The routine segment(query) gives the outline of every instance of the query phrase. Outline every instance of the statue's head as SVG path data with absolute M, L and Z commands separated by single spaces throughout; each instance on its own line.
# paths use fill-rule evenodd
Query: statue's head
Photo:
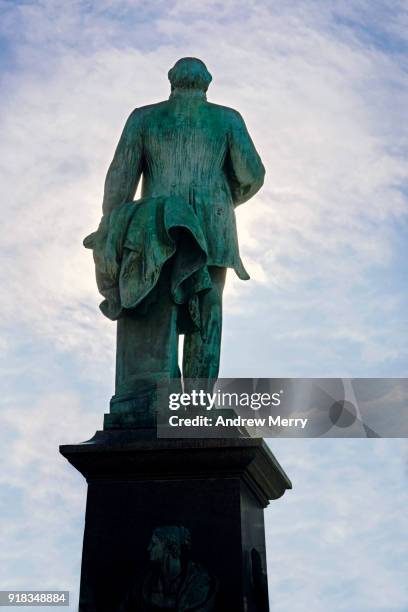
M 171 85 L 172 92 L 175 89 L 197 89 L 206 92 L 212 80 L 212 76 L 208 71 L 204 63 L 200 59 L 189 57 L 179 59 L 167 74 Z
M 153 533 L 148 549 L 150 560 L 156 562 L 164 561 L 169 556 L 175 559 L 182 559 L 191 548 L 191 536 L 189 530 L 182 526 L 166 526 L 164 527 L 156 528 Z

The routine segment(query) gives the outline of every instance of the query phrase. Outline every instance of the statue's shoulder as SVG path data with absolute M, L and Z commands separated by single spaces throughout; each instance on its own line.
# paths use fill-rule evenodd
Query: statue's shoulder
M 166 101 L 163 101 L 135 108 L 130 114 L 128 118 L 127 123 L 129 127 L 138 126 L 146 119 L 155 115 L 165 109 L 168 103 L 167 99 Z
M 223 121 L 231 124 L 231 126 L 242 124 L 244 122 L 243 118 L 239 112 L 233 108 L 213 103 L 207 102 L 207 106 L 210 112 L 223 120 Z

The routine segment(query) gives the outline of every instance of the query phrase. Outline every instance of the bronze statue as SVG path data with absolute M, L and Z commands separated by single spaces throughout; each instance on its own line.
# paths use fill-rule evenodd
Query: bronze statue
M 241 280 L 249 278 L 240 258 L 234 209 L 254 195 L 263 184 L 264 168 L 240 114 L 236 110 L 207 102 L 206 92 L 212 78 L 203 62 L 195 58 L 183 58 L 167 73 L 172 87 L 169 100 L 135 109 L 126 123 L 106 178 L 101 222 L 97 231 L 84 239 L 85 246 L 93 249 L 98 287 L 105 299 L 101 305 L 102 312 L 117 323 L 116 393 L 113 401 L 124 405 L 153 385 L 181 377 L 178 359 L 178 336 L 184 333 L 183 378 L 216 380 L 219 370 L 222 315 L 222 297 L 227 268 L 233 268 Z M 138 184 L 143 176 L 141 200 L 133 201 Z

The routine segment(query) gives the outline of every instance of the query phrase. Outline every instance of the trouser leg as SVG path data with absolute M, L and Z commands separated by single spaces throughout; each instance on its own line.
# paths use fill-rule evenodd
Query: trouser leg
M 136 392 L 143 386 L 165 381 L 172 378 L 180 378 L 180 373 L 178 361 L 177 305 L 171 300 L 169 286 L 169 265 L 163 271 L 158 290 L 157 301 L 150 305 L 146 314 L 135 314 L 130 311 L 124 316 L 118 320 L 117 327 L 116 387 L 116 395 Z
M 209 270 L 213 286 L 209 291 L 200 295 L 200 314 L 202 330 L 191 333 L 185 335 L 183 354 L 183 378 L 193 380 L 199 379 L 216 380 L 218 376 L 220 359 L 220 350 L 222 327 L 222 295 L 225 283 L 226 273 L 226 268 L 211 266 Z

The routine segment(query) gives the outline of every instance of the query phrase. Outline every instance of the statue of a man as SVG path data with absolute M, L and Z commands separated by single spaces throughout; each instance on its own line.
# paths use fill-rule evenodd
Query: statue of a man
M 249 278 L 239 255 L 234 208 L 254 196 L 263 184 L 264 168 L 240 114 L 236 110 L 207 102 L 206 92 L 212 78 L 203 62 L 195 58 L 183 58 L 167 73 L 172 87 L 169 100 L 135 109 L 127 121 L 106 177 L 102 218 L 98 231 L 85 238 L 84 245 L 93 249 L 99 290 L 105 298 L 100 307 L 105 315 L 117 322 L 117 346 L 116 401 L 128 399 L 144 385 L 179 377 L 178 346 L 179 334 L 184 334 L 183 377 L 190 380 L 203 379 L 216 380 L 219 370 L 222 317 L 222 297 L 227 268 L 233 268 L 241 280 Z M 140 178 L 142 178 L 142 199 L 133 202 Z

